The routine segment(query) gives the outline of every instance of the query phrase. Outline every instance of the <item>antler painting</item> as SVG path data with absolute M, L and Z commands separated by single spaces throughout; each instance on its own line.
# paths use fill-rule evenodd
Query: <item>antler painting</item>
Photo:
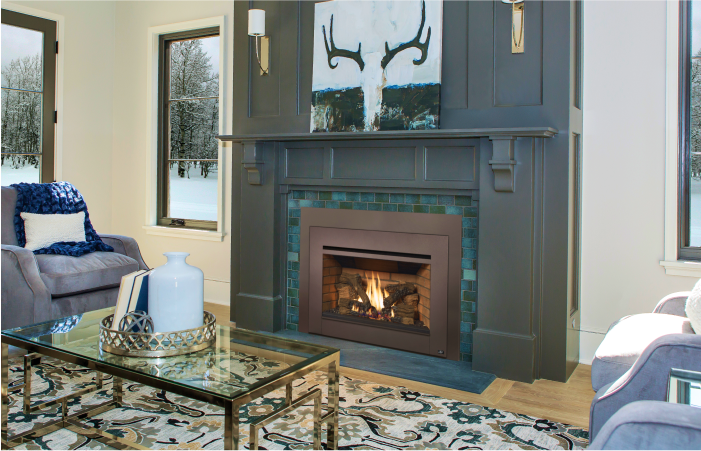
M 337 1 L 315 4 L 315 17 L 311 132 L 322 132 L 432 129 L 439 128 L 442 37 L 442 0 L 425 1 Z

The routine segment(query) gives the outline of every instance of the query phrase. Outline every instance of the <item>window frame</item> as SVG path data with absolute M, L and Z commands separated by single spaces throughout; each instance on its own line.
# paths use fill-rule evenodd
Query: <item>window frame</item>
M 48 183 L 56 181 L 57 139 L 56 125 L 57 121 L 57 83 L 58 25 L 57 21 L 3 8 L 1 16 L 1 23 L 22 28 L 29 29 L 43 33 L 42 70 L 42 99 L 41 158 L 39 183 Z
M 167 125 L 170 108 L 169 88 L 170 80 L 170 61 L 168 49 L 171 43 L 184 40 L 219 36 L 221 49 L 222 29 L 218 24 L 213 26 L 169 33 L 159 34 L 158 39 L 158 80 L 157 145 L 156 194 L 157 198 L 156 215 L 156 225 L 177 229 L 193 229 L 213 231 L 219 231 L 219 220 L 202 220 L 182 218 L 173 218 L 168 216 L 169 192 L 169 151 L 170 131 Z M 217 155 L 218 169 L 218 177 L 223 177 L 220 155 Z M 221 116 L 222 99 L 220 90 L 218 94 L 219 114 Z M 218 211 L 218 217 L 220 217 L 221 203 L 218 199 L 217 205 Z M 173 222 L 177 219 L 184 222 L 177 225 Z M 219 84 L 224 82 L 220 75 Z M 221 152 L 220 145 L 217 153 Z M 221 195 L 218 188 L 218 197 Z
M 691 19 L 691 1 L 680 1 L 679 8 L 678 52 L 678 65 L 679 69 L 678 78 L 678 153 L 678 233 L 677 254 L 679 259 L 688 260 L 701 260 L 701 247 L 693 247 L 689 245 L 690 183 L 691 147 L 690 143 L 691 123 L 691 110 L 690 106 L 692 57 L 691 52 Z

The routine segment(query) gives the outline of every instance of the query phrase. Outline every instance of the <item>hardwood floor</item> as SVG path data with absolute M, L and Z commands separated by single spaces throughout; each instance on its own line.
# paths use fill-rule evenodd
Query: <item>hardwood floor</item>
M 416 391 L 505 410 L 588 428 L 590 405 L 595 393 L 591 387 L 591 366 L 580 364 L 566 384 L 547 380 L 538 380 L 531 384 L 497 378 L 481 395 L 409 380 L 345 367 L 341 367 L 341 374 L 350 377 L 393 386 L 403 386 Z M 206 303 L 205 309 L 215 314 L 221 323 L 222 319 L 229 320 L 229 307 Z
M 588 428 L 590 405 L 595 393 L 591 388 L 590 375 L 591 366 L 580 364 L 567 383 L 556 382 L 547 380 L 538 380 L 531 384 L 497 378 L 482 394 L 477 394 L 379 374 L 355 369 L 342 367 L 341 374 L 348 377 L 366 380 L 386 385 L 401 386 L 420 392 L 494 408 Z

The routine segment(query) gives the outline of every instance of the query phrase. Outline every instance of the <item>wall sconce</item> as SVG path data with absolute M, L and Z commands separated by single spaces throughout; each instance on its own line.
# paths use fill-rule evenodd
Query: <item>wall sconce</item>
M 512 28 L 511 32 L 512 36 L 512 54 L 519 53 L 524 53 L 524 12 L 525 0 L 502 0 L 502 3 L 512 5 Z
M 265 76 L 269 74 L 270 62 L 270 37 L 265 35 L 265 11 L 260 9 L 249 9 L 248 26 L 248 35 L 254 37 L 256 46 L 256 55 L 260 70 L 260 75 Z

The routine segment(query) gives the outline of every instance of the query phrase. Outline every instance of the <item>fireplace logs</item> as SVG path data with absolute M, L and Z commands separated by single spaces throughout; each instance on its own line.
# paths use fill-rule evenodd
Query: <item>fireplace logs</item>
M 340 276 L 340 280 L 341 284 L 346 284 L 353 288 L 353 289 L 360 297 L 362 301 L 363 305 L 363 310 L 367 311 L 371 309 L 372 305 L 363 285 L 361 276 L 358 274 L 352 274 L 342 273 Z
M 385 308 L 389 310 L 391 308 L 394 315 L 403 324 L 411 325 L 414 324 L 414 319 L 416 315 L 416 311 L 419 304 L 419 295 L 414 293 L 417 287 L 410 283 L 403 283 L 405 284 L 395 285 L 386 288 L 387 292 L 391 294 L 384 300 L 385 304 Z M 393 296 L 396 300 L 388 308 L 387 306 L 388 302 Z
M 385 286 L 385 291 L 389 294 L 383 301 L 384 309 L 389 310 L 393 305 L 401 300 L 406 296 L 412 294 L 416 292 L 416 286 L 412 283 L 403 283 L 401 284 Z
M 363 304 L 356 300 L 340 297 L 339 302 L 338 312 L 341 314 L 349 314 L 353 311 L 354 307 L 359 310 L 362 309 Z

